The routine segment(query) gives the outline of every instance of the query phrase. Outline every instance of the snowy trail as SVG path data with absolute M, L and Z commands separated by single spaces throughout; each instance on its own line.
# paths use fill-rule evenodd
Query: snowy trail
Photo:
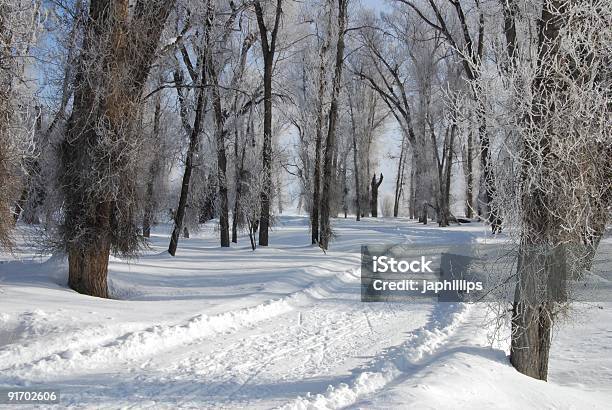
M 146 358 L 173 349 L 179 349 L 186 345 L 219 335 L 232 333 L 291 311 L 300 305 L 316 303 L 320 294 L 342 285 L 345 280 L 352 286 L 358 283 L 358 273 L 344 272 L 329 277 L 325 277 L 301 290 L 281 298 L 268 300 L 258 305 L 210 316 L 200 314 L 176 324 L 155 324 L 144 329 L 125 331 L 125 326 L 108 327 L 98 326 L 92 329 L 78 330 L 71 334 L 48 335 L 44 340 L 25 345 L 11 345 L 0 349 L 0 369 L 5 377 L 12 376 L 16 379 L 44 379 L 46 375 L 70 368 L 76 370 L 103 368 L 118 362 Z
M 440 303 L 434 307 L 426 324 L 408 334 L 405 342 L 386 351 L 370 363 L 363 371 L 359 372 L 348 382 L 343 382 L 337 385 L 329 385 L 325 394 L 308 395 L 304 397 L 299 397 L 294 401 L 286 404 L 281 408 L 285 410 L 320 409 L 336 409 L 343 408 L 355 403 L 360 399 L 387 387 L 403 375 L 408 373 L 444 347 L 453 336 L 457 329 L 470 319 L 471 307 L 467 305 Z
M 460 304 L 414 303 L 361 303 L 358 246 L 369 241 L 447 243 L 466 243 L 486 239 L 483 225 L 449 229 L 418 225 L 410 221 L 394 220 L 335 221 L 338 235 L 332 251 L 325 254 L 308 244 L 307 218 L 287 216 L 273 234 L 276 245 L 253 252 L 246 246 L 218 249 L 214 227 L 207 226 L 200 235 L 185 241 L 175 259 L 166 255 L 167 233 L 158 231 L 153 237 L 153 250 L 138 261 L 129 263 L 113 258 L 110 265 L 110 280 L 116 300 L 101 300 L 76 294 L 65 287 L 65 262 L 52 258 L 48 261 L 0 255 L 0 386 L 31 386 L 61 389 L 61 408 L 208 409 L 258 408 L 311 409 L 372 408 L 454 408 L 478 403 L 483 408 L 545 407 L 549 402 L 558 407 L 581 408 L 575 397 L 591 382 L 593 408 L 603 407 L 612 394 L 605 381 L 612 380 L 612 358 L 604 360 L 596 354 L 597 346 L 608 346 L 612 333 L 606 326 L 612 321 L 612 304 L 596 309 L 595 332 L 585 340 L 584 351 L 577 352 L 571 341 L 583 337 L 584 329 L 567 338 L 551 361 L 563 371 L 550 377 L 560 384 L 549 383 L 541 395 L 541 383 L 521 376 L 509 366 L 504 352 L 487 346 L 480 307 Z M 508 381 L 527 392 L 517 400 L 507 386 Z M 577 357 L 591 367 L 584 372 L 572 362 Z M 495 396 L 503 397 L 511 404 L 505 407 Z M 586 376 L 589 380 L 576 383 L 573 378 Z
M 110 389 L 121 391 L 121 397 L 131 399 L 144 393 L 151 401 L 151 407 L 236 407 L 243 406 L 267 408 L 281 404 L 301 393 L 293 390 L 305 380 L 312 379 L 311 389 L 322 391 L 329 385 L 350 377 L 349 371 L 372 360 L 385 348 L 400 343 L 404 335 L 393 332 L 400 322 L 407 332 L 425 324 L 431 306 L 425 305 L 419 307 L 385 304 L 359 304 L 359 282 L 354 274 L 344 273 L 312 285 L 282 301 L 285 310 L 275 310 L 275 314 L 250 323 L 244 323 L 239 332 L 234 329 L 215 333 L 214 338 L 179 339 L 181 343 L 163 350 L 163 354 L 135 354 L 131 357 L 117 357 L 109 362 L 108 371 L 122 380 Z M 90 390 L 81 388 L 70 395 L 73 403 L 86 403 L 88 395 L 94 396 L 97 388 Z M 79 374 L 85 376 L 100 363 L 85 360 L 81 357 L 70 357 L 80 365 Z M 46 375 L 70 366 L 64 362 L 53 369 L 43 368 L 39 374 Z M 129 370 L 128 376 L 116 374 L 116 367 L 123 361 Z M 172 405 L 163 404 L 166 397 L 174 397 Z M 28 369 L 25 374 L 31 379 L 34 373 Z

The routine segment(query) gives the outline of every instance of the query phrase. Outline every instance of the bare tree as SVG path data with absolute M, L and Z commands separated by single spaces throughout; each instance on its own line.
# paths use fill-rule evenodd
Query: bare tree
M 461 1 L 447 0 L 446 4 L 453 12 L 446 12 L 445 7 L 433 0 L 428 1 L 431 17 L 413 1 L 407 0 L 396 0 L 406 5 L 420 17 L 430 27 L 441 33 L 457 54 L 461 58 L 466 76 L 475 85 L 480 75 L 485 39 L 485 17 L 479 0 L 474 0 L 474 10 L 478 13 L 476 26 L 475 30 L 471 30 L 469 20 Z M 487 219 L 491 225 L 493 232 L 500 232 L 502 221 L 498 211 L 492 206 L 495 193 L 495 181 L 494 168 L 491 164 L 490 139 L 487 128 L 484 100 L 477 95 L 479 91 L 475 87 L 473 91 L 474 99 L 480 104 L 477 108 L 478 133 L 480 140 L 480 164 L 484 202 L 483 207 L 488 209 Z M 459 29 L 459 35 L 453 32 L 454 21 L 458 21 Z M 467 161 L 467 175 L 472 175 L 471 162 Z
M 516 267 L 510 281 L 514 297 L 511 310 L 507 304 L 500 304 L 499 317 L 511 319 L 510 361 L 519 372 L 546 381 L 553 326 L 558 317 L 569 309 L 573 296 L 566 282 L 580 280 L 586 276 L 610 216 L 611 193 L 610 186 L 612 145 L 609 138 L 610 122 L 610 77 L 603 68 L 609 63 L 609 46 L 612 40 L 606 19 L 612 12 L 611 5 L 606 1 L 544 0 L 534 2 L 523 0 L 498 3 L 502 20 L 495 33 L 505 46 L 493 50 L 498 67 L 487 76 L 481 75 L 474 86 L 480 91 L 477 106 L 486 107 L 492 134 L 502 135 L 500 157 L 505 159 L 496 164 L 495 207 L 503 212 L 505 222 L 517 228 L 509 233 L 518 256 Z
M 329 114 L 327 135 L 325 149 L 323 179 L 323 189 L 321 201 L 320 229 L 319 242 L 321 248 L 327 250 L 330 239 L 332 234 L 330 220 L 330 208 L 332 191 L 333 165 L 333 161 L 336 148 L 336 132 L 338 113 L 338 95 L 339 97 L 342 78 L 342 70 L 344 63 L 345 33 L 347 22 L 347 6 L 348 0 L 338 0 L 338 18 L 337 22 L 338 26 L 334 75 L 332 82 L 332 91 Z
M 172 1 L 138 1 L 132 9 L 128 1 L 92 0 L 86 22 L 82 48 L 76 75 L 73 108 L 66 135 L 61 147 L 62 170 L 59 181 L 64 194 L 65 211 L 62 234 L 69 261 L 69 286 L 79 292 L 98 297 L 108 297 L 107 276 L 108 257 L 111 251 L 127 254 L 133 254 L 139 246 L 138 229 L 133 219 L 135 213 L 134 188 L 134 173 L 130 165 L 138 149 L 133 127 L 136 123 L 142 91 L 167 17 L 173 6 Z
M 28 170 L 23 162 L 35 163 L 35 155 L 38 151 L 36 129 L 41 127 L 40 108 L 32 92 L 26 85 L 26 69 L 32 62 L 29 58 L 31 47 L 40 28 L 40 3 L 34 3 L 18 0 L 0 0 L 0 179 L 2 183 L 0 187 L 0 248 L 12 249 L 13 243 L 11 234 L 14 227 L 16 214 L 11 214 L 21 192 L 28 190 Z
M 268 246 L 268 240 L 270 220 L 271 177 L 272 143 L 272 85 L 273 67 L 276 50 L 277 40 L 282 12 L 282 0 L 276 0 L 276 3 L 273 22 L 271 31 L 266 22 L 265 13 L 259 0 L 254 1 L 255 12 L 259 29 L 261 46 L 264 63 L 264 114 L 262 164 L 262 170 L 264 177 L 264 181 L 261 193 L 261 208 L 259 228 L 259 246 Z
M 184 120 L 184 126 L 189 132 L 189 143 L 185 159 L 185 166 L 182 180 L 181 189 L 178 206 L 174 215 L 174 226 L 170 242 L 168 252 L 174 257 L 178 245 L 179 237 L 183 228 L 183 223 L 189 195 L 190 183 L 194 167 L 194 155 L 198 152 L 205 114 L 204 111 L 207 104 L 206 81 L 206 65 L 204 62 L 204 56 L 200 55 L 200 61 L 201 71 L 199 75 L 192 80 L 196 81 L 199 86 L 197 89 L 197 96 L 195 108 L 195 114 L 192 126 L 186 125 Z M 185 99 L 184 92 L 181 88 L 182 78 L 177 72 L 175 75 L 175 81 L 178 85 L 177 90 L 179 102 L 183 107 L 185 104 Z M 187 114 L 183 114 L 184 119 Z

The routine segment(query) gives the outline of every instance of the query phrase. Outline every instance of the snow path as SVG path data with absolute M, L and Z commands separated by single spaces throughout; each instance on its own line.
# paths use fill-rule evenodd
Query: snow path
M 235 332 L 243 328 L 288 312 L 294 309 L 294 304 L 319 291 L 326 284 L 336 283 L 341 280 L 335 276 L 330 278 L 326 278 L 319 284 L 313 284 L 300 291 L 279 299 L 270 300 L 255 306 L 212 316 L 201 314 L 191 318 L 184 323 L 169 325 L 158 324 L 145 329 L 124 333 L 117 329 L 99 327 L 84 331 L 78 331 L 69 336 L 70 343 L 66 346 L 66 335 L 40 343 L 25 346 L 18 345 L 0 350 L 0 362 L 10 365 L 0 369 L 5 375 L 13 375 L 19 378 L 35 379 L 50 373 L 59 372 L 68 368 L 72 369 L 104 367 L 111 356 L 115 362 L 143 358 L 223 333 Z M 346 273 L 339 276 L 350 278 L 352 282 L 358 281 L 358 275 Z
M 244 237 L 230 249 L 218 249 L 215 226 L 206 225 L 203 231 L 182 242 L 175 259 L 165 253 L 168 227 L 156 227 L 150 253 L 133 262 L 112 258 L 108 270 L 113 300 L 102 300 L 79 295 L 66 288 L 65 262 L 57 258 L 34 258 L 30 246 L 20 255 L 0 255 L 0 387 L 10 386 L 60 388 L 62 400 L 60 408 L 214 409 L 237 408 L 261 409 L 414 408 L 582 408 L 604 408 L 612 396 L 612 357 L 605 358 L 612 333 L 612 303 L 590 308 L 593 321 L 588 326 L 563 333 L 551 356 L 551 383 L 538 382 L 518 374 L 508 363 L 506 352 L 488 347 L 482 309 L 479 305 L 419 303 L 360 303 L 359 244 L 378 242 L 406 242 L 438 244 L 488 241 L 485 227 L 479 224 L 444 229 L 403 220 L 335 221 L 336 240 L 327 255 L 309 244 L 307 217 L 282 217 L 273 233 L 271 246 L 251 252 Z M 519 397 L 511 386 L 521 386 Z M 588 363 L 587 370 L 576 363 Z M 581 398 L 588 390 L 589 400 Z
M 329 386 L 325 394 L 309 395 L 305 397 L 299 397 L 293 402 L 282 406 L 283 410 L 330 409 L 342 408 L 354 404 L 357 400 L 382 389 L 404 374 L 409 372 L 441 349 L 460 326 L 469 319 L 471 309 L 470 305 L 441 303 L 436 305 L 427 323 L 409 334 L 406 341 L 402 344 L 388 350 L 381 355 L 362 372 L 357 374 L 349 383 L 341 383 L 335 386 Z

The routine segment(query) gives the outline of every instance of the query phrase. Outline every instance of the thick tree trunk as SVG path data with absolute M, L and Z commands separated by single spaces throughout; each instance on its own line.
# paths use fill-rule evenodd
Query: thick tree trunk
M 218 169 L 220 209 L 219 221 L 220 239 L 221 247 L 230 247 L 229 230 L 229 221 L 228 198 L 227 176 L 226 175 L 227 162 L 225 150 L 225 133 L 221 132 L 217 141 L 217 159 Z
M 62 171 L 60 177 L 64 193 L 65 215 L 64 236 L 69 262 L 69 284 L 73 289 L 93 296 L 108 297 L 106 278 L 108 259 L 111 247 L 125 253 L 133 253 L 138 244 L 132 209 L 121 202 L 109 201 L 110 194 L 104 189 L 91 194 L 91 187 L 98 185 L 99 181 L 91 178 L 91 170 L 105 173 L 110 163 L 119 168 L 126 165 L 118 153 L 123 153 L 124 141 L 132 137 L 141 95 L 165 22 L 174 2 L 157 0 L 147 2 L 137 1 L 131 11 L 129 1 L 91 0 L 83 38 L 83 46 L 75 80 L 73 108 L 67 127 L 67 136 L 61 147 Z M 114 183 L 109 189 L 122 195 L 132 191 L 134 182 L 128 177 L 119 179 L 114 175 L 102 175 Z M 112 151 L 100 146 L 101 137 L 114 144 Z
M 341 84 L 345 42 L 344 42 L 346 23 L 347 0 L 338 0 L 338 35 L 336 51 L 335 66 L 332 88 L 331 104 L 330 105 L 328 129 L 326 141 L 323 180 L 323 189 L 321 203 L 321 213 L 320 234 L 319 242 L 322 249 L 327 250 L 332 233 L 331 229 L 330 216 L 331 196 L 333 196 L 331 183 L 334 177 L 333 172 L 333 159 L 336 148 L 336 130 L 338 114 L 338 98 L 340 91 Z
M 68 253 L 69 267 L 69 284 L 70 288 L 80 293 L 96 297 L 109 298 L 107 280 L 108 259 L 110 254 L 110 241 L 106 240 L 102 240 L 95 244 L 83 250 L 75 248 L 70 249 Z
M 538 28 L 538 70 L 532 86 L 534 93 L 534 113 L 524 120 L 531 121 L 530 126 L 536 130 L 529 144 L 525 144 L 521 155 L 523 160 L 522 177 L 524 188 L 521 199 L 522 215 L 521 247 L 517 269 L 517 282 L 512 320 L 511 345 L 511 363 L 521 373 L 542 380 L 547 380 L 554 302 L 547 291 L 542 297 L 541 287 L 550 289 L 551 281 L 560 279 L 557 264 L 561 258 L 556 254 L 551 254 L 550 250 L 558 247 L 561 241 L 561 223 L 552 210 L 560 206 L 559 199 L 550 194 L 547 187 L 538 187 L 533 178 L 541 178 L 554 168 L 555 159 L 551 157 L 551 139 L 556 137 L 556 130 L 550 128 L 547 118 L 553 105 L 555 82 L 550 80 L 549 73 L 550 65 L 557 63 L 555 54 L 560 46 L 560 29 L 563 22 L 563 12 L 568 5 L 564 0 L 546 0 L 544 4 Z M 539 165 L 540 169 L 534 169 L 534 164 Z M 534 177 L 533 172 L 541 173 Z
M 479 125 L 480 147 L 481 151 L 480 160 L 480 166 L 482 183 L 480 185 L 484 191 L 482 196 L 484 199 L 484 203 L 480 205 L 486 210 L 487 220 L 491 226 L 492 233 L 497 233 L 501 232 L 502 226 L 502 222 L 501 217 L 493 201 L 495 194 L 495 177 L 493 167 L 491 163 L 490 148 L 490 139 L 487 131 L 486 118 L 482 101 L 479 101 L 480 106 L 478 115 L 479 121 Z
M 513 333 L 510 359 L 513 366 L 520 372 L 526 375 L 537 379 L 546 381 L 548 374 L 548 364 L 551 341 L 552 320 L 550 304 L 543 304 L 533 307 L 526 303 L 519 302 L 514 304 L 512 322 Z

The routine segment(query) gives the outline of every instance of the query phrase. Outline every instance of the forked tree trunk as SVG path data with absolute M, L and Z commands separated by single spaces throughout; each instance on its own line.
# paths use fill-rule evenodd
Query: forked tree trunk
M 380 178 L 377 182 L 376 177 L 374 173 L 371 183 L 371 188 L 370 192 L 371 192 L 370 206 L 371 216 L 375 218 L 377 217 L 378 201 L 378 190 L 383 180 L 383 175 L 382 172 Z

